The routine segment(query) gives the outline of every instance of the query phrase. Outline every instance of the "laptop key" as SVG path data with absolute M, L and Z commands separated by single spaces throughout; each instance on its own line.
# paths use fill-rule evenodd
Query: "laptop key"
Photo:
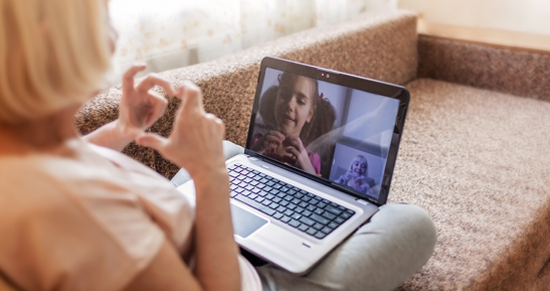
M 306 232 L 308 234 L 312 236 L 314 236 L 317 232 L 317 230 L 313 228 L 310 227 Z
M 281 206 L 286 206 L 290 203 L 288 201 L 284 200 L 279 203 Z
M 345 212 L 343 213 L 339 216 L 345 219 L 347 219 L 353 215 L 347 212 Z
M 320 239 L 324 238 L 326 235 L 326 234 L 320 231 L 318 232 L 314 235 L 315 238 Z
M 266 199 L 260 196 L 259 196 L 254 199 L 254 200 L 260 203 L 264 201 Z
M 316 228 L 314 229 L 319 230 L 323 228 L 324 227 L 323 225 L 319 223 L 315 223 L 313 226 L 313 228 Z
M 332 228 L 333 229 L 339 226 L 339 224 L 334 222 L 330 222 L 328 225 L 328 227 Z
M 292 219 L 290 217 L 285 215 L 285 217 L 284 215 L 281 219 L 282 222 L 287 223 Z
M 342 223 L 346 220 L 340 217 L 336 217 L 338 218 L 335 218 L 334 222 L 339 223 L 337 224 L 341 224 Z
M 320 215 L 323 214 L 324 210 L 320 209 L 315 209 L 313 212 L 316 214 Z
M 264 205 L 246 197 L 241 195 L 237 195 L 233 198 L 235 199 L 249 205 L 254 208 L 271 216 L 272 215 L 276 213 L 276 211 L 265 206 Z
M 280 219 L 284 216 L 281 212 L 278 212 L 273 215 L 274 218 L 279 220 Z
M 327 219 L 321 216 L 316 214 L 313 214 L 309 217 L 312 219 L 324 225 L 327 225 L 330 221 Z
M 327 234 L 331 232 L 333 229 L 328 227 L 323 227 L 325 228 L 321 229 L 321 231 Z
M 313 213 L 307 210 L 304 210 L 301 214 L 304 216 L 308 217 L 309 216 Z
M 307 231 L 309 227 L 307 225 L 303 224 L 301 224 L 298 228 L 299 230 L 303 232 Z
M 315 221 L 306 217 L 302 217 L 298 220 L 301 222 L 309 226 L 313 226 L 315 223 Z
M 294 212 L 291 210 L 289 209 L 287 210 L 283 213 L 287 216 L 291 216 Z
M 282 212 L 281 213 L 286 211 L 287 210 L 286 207 L 282 206 L 280 206 L 276 209 L 278 212 Z
M 331 204 L 325 207 L 324 209 L 329 212 L 333 214 L 338 216 L 339 215 L 343 212 L 335 206 L 331 205 L 335 203 L 331 203 Z
M 293 227 L 298 228 L 296 227 L 300 226 L 301 223 L 298 221 L 293 219 L 292 218 L 288 224 Z
M 316 198 L 314 198 L 310 200 L 309 203 L 311 205 L 317 205 L 320 201 L 320 199 Z
M 311 205 L 305 208 L 309 211 L 313 211 L 317 208 L 315 206 Z
M 330 220 L 332 220 L 336 217 L 335 215 L 325 211 L 322 215 L 324 217 Z
M 291 218 L 297 220 L 301 218 L 302 216 L 301 214 L 295 213 L 291 215 Z
M 319 202 L 316 206 L 319 208 L 324 208 L 327 204 L 323 202 Z

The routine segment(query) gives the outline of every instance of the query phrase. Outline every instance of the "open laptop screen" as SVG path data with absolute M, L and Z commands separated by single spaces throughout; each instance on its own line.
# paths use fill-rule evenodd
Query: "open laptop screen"
M 267 157 L 321 178 L 327 182 L 341 186 L 357 194 L 365 195 L 375 200 L 379 198 L 384 177 L 401 100 L 372 93 L 352 87 L 339 84 L 335 72 L 322 72 L 313 76 L 306 72 L 297 72 L 266 67 L 262 69 L 247 145 L 248 149 Z

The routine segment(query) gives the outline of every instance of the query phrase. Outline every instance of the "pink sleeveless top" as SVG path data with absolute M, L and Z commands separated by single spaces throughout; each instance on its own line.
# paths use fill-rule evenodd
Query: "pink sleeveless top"
M 186 259 L 192 256 L 191 233 L 194 217 L 194 206 L 166 179 L 151 169 L 120 153 L 78 140 L 71 142 L 49 155 L 35 154 L 22 157 L 0 157 L 0 272 L 21 288 L 27 290 L 121 290 L 147 266 L 157 253 L 164 240 L 168 239 Z M 239 256 L 243 290 L 261 290 L 261 283 L 255 269 L 243 258 Z

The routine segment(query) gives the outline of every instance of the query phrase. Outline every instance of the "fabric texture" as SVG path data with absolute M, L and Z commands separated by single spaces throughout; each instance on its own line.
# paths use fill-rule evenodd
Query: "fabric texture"
M 269 265 L 257 268 L 263 282 L 265 291 L 289 291 L 293 290 L 308 291 L 327 291 L 331 290 L 362 291 L 371 290 L 375 291 L 393 290 L 399 286 L 427 262 L 433 252 L 437 237 L 435 227 L 428 214 L 417 206 L 394 203 L 382 206 L 369 222 L 362 226 L 349 238 L 334 250 L 304 277 L 298 277 Z
M 22 157 L 0 157 L 0 212 L 2 216 L 0 228 L 0 270 L 16 287 L 26 290 L 120 290 L 145 268 L 157 253 L 166 238 L 188 262 L 192 255 L 191 234 L 194 217 L 194 207 L 164 177 L 121 153 L 79 141 L 73 141 L 48 154 L 35 154 Z M 260 290 L 259 276 L 244 258 L 239 258 L 243 281 L 243 290 Z

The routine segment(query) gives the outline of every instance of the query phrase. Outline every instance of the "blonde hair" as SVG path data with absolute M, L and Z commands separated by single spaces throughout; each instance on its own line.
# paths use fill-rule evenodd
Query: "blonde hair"
M 111 52 L 108 21 L 107 0 L 0 0 L 0 123 L 14 123 L 26 121 L 51 114 L 70 105 L 83 104 L 95 92 L 105 85 L 105 75 L 111 65 Z

